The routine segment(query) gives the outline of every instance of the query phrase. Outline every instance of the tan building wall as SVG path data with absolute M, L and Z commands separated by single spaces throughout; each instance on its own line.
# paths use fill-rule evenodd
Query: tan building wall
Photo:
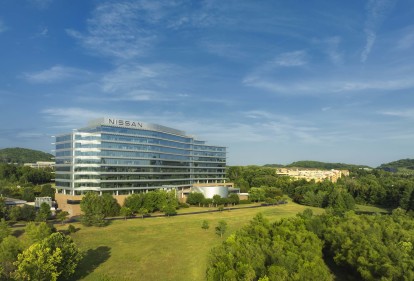
M 58 205 L 58 208 L 69 213 L 70 216 L 77 216 L 82 214 L 80 207 L 80 204 L 72 204 L 68 203 L 68 199 L 70 201 L 81 201 L 84 195 L 67 195 L 59 193 L 56 194 L 55 195 L 55 199 Z M 123 205 L 126 197 L 130 196 L 128 195 L 113 195 L 113 196 L 122 207 Z

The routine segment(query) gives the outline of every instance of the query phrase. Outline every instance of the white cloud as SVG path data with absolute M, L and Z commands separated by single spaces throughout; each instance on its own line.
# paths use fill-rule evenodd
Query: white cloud
M 307 54 L 305 51 L 301 50 L 302 51 L 295 51 L 291 52 L 283 53 L 277 56 L 274 60 L 270 62 L 270 66 L 282 66 L 286 67 L 301 66 L 307 64 Z
M 414 119 L 414 109 L 401 109 L 399 110 L 389 110 L 380 112 L 381 114 L 389 116 L 405 118 L 412 119 Z
M 393 8 L 396 0 L 369 0 L 367 6 L 367 17 L 364 26 L 364 30 L 366 37 L 366 42 L 362 52 L 361 53 L 361 62 L 365 62 L 367 59 L 374 45 L 377 36 L 376 34 L 377 30 L 381 25 L 387 16 Z
M 87 71 L 75 68 L 57 65 L 48 69 L 37 72 L 28 73 L 24 73 L 23 76 L 26 80 L 32 83 L 54 83 L 59 82 L 70 79 L 83 79 L 87 76 L 91 76 L 91 73 Z

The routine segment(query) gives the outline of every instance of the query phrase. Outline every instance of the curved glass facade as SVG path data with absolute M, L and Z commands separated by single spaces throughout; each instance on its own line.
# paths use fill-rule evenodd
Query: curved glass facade
M 110 118 L 102 118 L 91 122 L 88 127 L 76 130 L 74 132 L 56 137 L 56 187 L 65 193 L 74 195 L 81 194 L 89 190 L 100 191 L 111 191 L 115 194 L 122 190 L 122 194 L 138 191 L 170 187 L 190 187 L 194 184 L 213 183 L 225 183 L 226 147 L 206 145 L 204 141 L 197 140 L 181 131 L 154 124 Z

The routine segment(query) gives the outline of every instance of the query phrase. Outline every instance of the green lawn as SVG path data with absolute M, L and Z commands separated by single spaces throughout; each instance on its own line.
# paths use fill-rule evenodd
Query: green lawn
M 256 213 L 261 212 L 271 221 L 295 215 L 308 207 L 289 202 L 288 204 L 254 209 L 245 209 L 184 216 L 124 220 L 113 221 L 109 226 L 101 228 L 93 227 L 84 227 L 79 224 L 74 225 L 81 229 L 72 235 L 73 239 L 86 254 L 86 257 L 78 269 L 74 280 L 178 280 L 182 281 L 189 280 L 204 280 L 208 253 L 212 247 L 222 242 L 226 238 L 221 239 L 215 234 L 214 229 L 219 220 L 225 220 L 228 224 L 227 236 L 247 223 Z M 202 220 L 208 220 L 210 225 L 208 230 L 201 229 Z M 316 214 L 320 214 L 324 210 L 317 208 L 312 208 Z M 185 210 L 189 211 L 193 208 Z
M 379 213 L 386 214 L 390 211 L 384 208 L 374 206 L 364 205 L 356 204 L 355 212 L 370 213 Z

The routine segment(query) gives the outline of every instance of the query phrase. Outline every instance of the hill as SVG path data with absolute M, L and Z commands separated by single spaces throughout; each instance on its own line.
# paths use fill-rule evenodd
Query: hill
M 362 165 L 347 164 L 341 163 L 328 163 L 324 162 L 314 161 L 304 160 L 306 161 L 297 161 L 290 164 L 286 165 L 286 167 L 309 168 L 316 169 L 324 169 L 328 170 L 335 169 L 342 169 L 342 170 L 346 169 L 361 168 L 370 168 L 370 167 Z
M 27 163 L 31 163 L 39 161 L 53 161 L 52 158 L 55 157 L 51 154 L 36 150 L 29 149 L 23 148 L 6 148 L 4 149 L 0 149 L 0 163 L 16 163 L 20 164 Z
M 413 173 L 414 171 L 414 159 L 410 159 L 408 158 L 406 159 L 402 159 L 395 161 L 383 164 L 381 164 L 378 168 L 386 171 L 395 172 L 408 172 Z

